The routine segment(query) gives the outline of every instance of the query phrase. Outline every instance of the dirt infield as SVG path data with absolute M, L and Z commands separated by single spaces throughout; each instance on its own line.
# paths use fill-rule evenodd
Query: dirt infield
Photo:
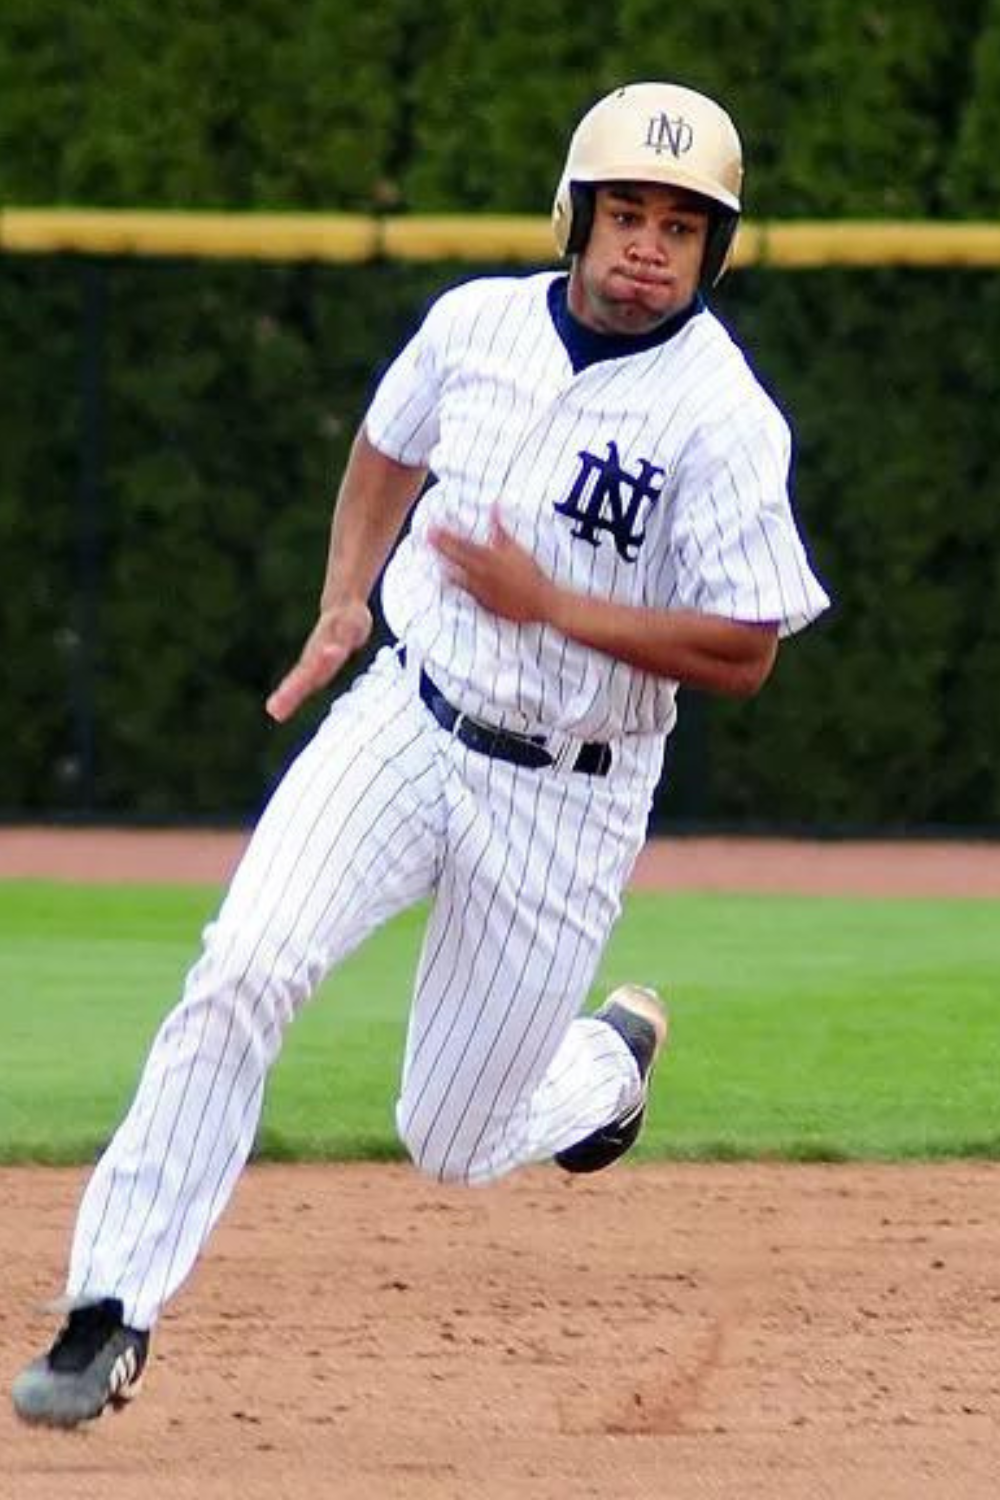
M 537 1168 L 483 1192 L 436 1187 L 405 1167 L 252 1167 L 199 1268 L 158 1328 L 147 1390 L 131 1411 L 71 1436 L 27 1430 L 0 1409 L 0 1500 L 102 1500 L 119 1491 L 152 1500 L 520 1500 L 994 1500 L 1000 1486 L 1000 1164 L 903 1167 L 674 1166 L 621 1167 L 589 1180 Z M 998 846 L 863 846 L 778 845 L 686 840 L 649 851 L 635 884 L 1000 896 Z M 58 1291 L 82 1172 L 0 1170 L 0 1263 L 4 1267 L 0 1370 L 5 1383 L 51 1329 L 32 1309 Z M 0 829 L 0 875 L 222 880 L 242 846 L 238 836 L 106 835 L 88 847 L 84 833 Z
M 480 1193 L 436 1188 L 402 1167 L 252 1168 L 204 1261 L 161 1325 L 146 1390 L 132 1410 L 78 1435 L 36 1433 L 0 1415 L 0 1492 L 6 1500 L 102 1500 L 121 1492 L 155 1500 L 472 1500 L 715 1500 L 992 1500 L 997 1495 L 1000 1352 L 1000 1167 L 874 1168 L 623 1167 L 587 1182 L 539 1169 Z M 5 1377 L 48 1330 L 28 1313 L 55 1285 L 80 1177 L 71 1173 L 0 1172 L 4 1314 L 0 1339 Z
M 707 837 L 652 840 L 640 857 L 633 884 L 638 889 L 758 890 L 810 894 L 1000 897 L 1000 842 L 857 841 L 853 842 Z M 128 881 L 132 880 L 221 882 L 228 878 L 247 842 L 244 832 L 0 827 L 0 878 L 60 878 L 72 880 Z

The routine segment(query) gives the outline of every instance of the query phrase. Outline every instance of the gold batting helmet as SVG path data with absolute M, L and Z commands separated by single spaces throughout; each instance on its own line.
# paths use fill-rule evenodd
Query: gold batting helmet
M 733 122 L 723 108 L 707 96 L 683 86 L 661 82 L 641 82 L 620 87 L 596 103 L 581 120 L 573 134 L 553 206 L 553 230 L 560 254 L 575 255 L 585 248 L 593 219 L 594 188 L 597 184 L 619 181 L 646 182 L 681 187 L 707 200 L 710 211 L 710 229 L 701 276 L 702 286 L 713 286 L 725 268 L 740 214 L 743 171 L 741 142 Z

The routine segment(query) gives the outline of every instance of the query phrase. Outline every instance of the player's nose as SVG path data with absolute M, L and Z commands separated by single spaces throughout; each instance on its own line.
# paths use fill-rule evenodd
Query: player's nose
M 630 247 L 630 258 L 638 264 L 648 266 L 663 265 L 668 258 L 667 244 L 654 226 L 647 226 L 637 231 Z

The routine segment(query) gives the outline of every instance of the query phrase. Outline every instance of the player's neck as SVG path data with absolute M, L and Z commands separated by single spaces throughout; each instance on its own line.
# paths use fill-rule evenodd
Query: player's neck
M 610 359 L 626 357 L 656 347 L 672 338 L 697 313 L 703 310 L 705 304 L 699 293 L 682 311 L 672 314 L 652 329 L 638 334 L 606 332 L 595 328 L 578 316 L 570 305 L 568 277 L 558 277 L 550 284 L 548 296 L 550 314 L 557 332 L 565 347 L 576 373 L 591 364 Z

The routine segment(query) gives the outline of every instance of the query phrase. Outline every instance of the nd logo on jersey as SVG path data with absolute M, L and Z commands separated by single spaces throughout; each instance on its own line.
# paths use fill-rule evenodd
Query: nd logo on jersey
M 660 498 L 666 471 L 642 458 L 638 475 L 630 474 L 622 468 L 616 442 L 608 441 L 606 459 L 582 450 L 578 453 L 581 467 L 570 493 L 564 501 L 555 504 L 554 510 L 575 520 L 572 536 L 597 547 L 601 540 L 599 532 L 611 533 L 618 554 L 627 562 L 634 562 L 645 539 L 645 529 L 639 529 L 640 516 L 644 507 L 646 516 Z

